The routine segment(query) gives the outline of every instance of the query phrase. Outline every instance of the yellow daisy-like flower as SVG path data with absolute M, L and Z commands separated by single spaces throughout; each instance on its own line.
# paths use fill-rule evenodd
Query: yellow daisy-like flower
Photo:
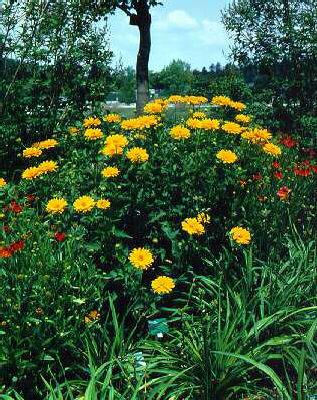
M 181 125 L 176 125 L 178 126 L 174 126 L 170 131 L 170 135 L 173 139 L 180 140 L 187 139 L 190 137 L 191 133 L 189 129 Z
M 95 117 L 89 117 L 85 119 L 84 118 L 83 125 L 86 128 L 88 128 L 92 126 L 99 126 L 101 123 L 100 119 Z
M 236 243 L 241 244 L 249 244 L 251 240 L 251 236 L 250 232 L 246 229 L 242 227 L 236 226 L 237 227 L 233 227 L 230 231 L 230 234 L 232 238 Z
M 7 183 L 5 179 L 4 178 L 0 178 L 0 187 L 4 187 Z
M 192 117 L 193 118 L 202 119 L 206 118 L 206 114 L 203 112 L 199 112 L 199 111 L 197 112 L 193 112 Z
M 115 146 L 124 148 L 128 143 L 128 139 L 123 135 L 117 134 L 113 134 L 115 135 L 110 135 L 106 137 L 105 145 L 113 145 Z
M 58 167 L 57 162 L 49 160 L 48 161 L 44 161 L 37 166 L 39 167 L 37 167 L 40 173 L 40 174 L 44 174 L 50 172 L 54 172 L 56 171 Z
M 107 156 L 111 157 L 115 155 L 119 155 L 123 154 L 123 148 L 119 146 L 117 146 L 113 144 L 110 144 L 102 148 L 100 152 L 104 155 Z
M 157 125 L 159 121 L 158 117 L 157 117 L 153 115 L 145 115 L 139 117 L 126 120 L 122 121 L 121 124 L 121 128 L 125 130 L 134 130 L 138 129 L 139 130 L 143 130 L 147 128 L 150 128 Z
M 121 122 L 121 116 L 119 114 L 111 113 L 112 114 L 105 115 L 103 118 L 104 121 L 110 123 L 117 123 Z
M 67 202 L 65 199 L 61 198 L 54 198 L 50 200 L 49 200 L 46 206 L 46 211 L 53 214 L 58 213 L 63 213 L 65 209 L 67 206 Z
M 109 178 L 118 176 L 120 174 L 120 170 L 116 167 L 111 167 L 111 166 L 103 169 L 101 173 L 105 178 Z
M 235 120 L 238 122 L 246 124 L 250 122 L 251 121 L 251 117 L 247 115 L 243 114 L 238 114 L 235 116 Z
M 228 133 L 235 134 L 240 134 L 243 130 L 243 128 L 238 124 L 234 122 L 226 122 L 222 125 L 221 129 Z
M 189 118 L 186 122 L 186 124 L 189 128 L 194 129 L 200 129 L 201 127 L 201 123 L 202 121 L 200 119 L 196 118 Z
M 253 143 L 265 142 L 271 139 L 272 135 L 267 129 L 263 129 L 255 128 L 256 129 L 248 130 L 247 130 L 241 134 L 241 137 Z
M 46 140 L 45 140 L 38 142 L 32 144 L 32 147 L 35 147 L 42 150 L 45 149 L 53 148 L 57 146 L 58 145 L 58 141 L 54 139 L 48 139 Z
M 84 135 L 88 140 L 95 140 L 99 139 L 103 137 L 103 133 L 102 133 L 101 129 L 97 128 L 89 128 L 85 130 Z
M 174 103 L 172 104 L 181 103 L 185 103 L 186 101 L 185 97 L 184 97 L 180 95 L 171 95 L 167 100 L 168 103 Z
M 79 212 L 85 213 L 91 211 L 95 205 L 95 202 L 93 198 L 89 196 L 82 196 L 80 197 L 74 201 L 73 206 L 76 211 Z
M 202 235 L 204 232 L 205 234 L 205 229 L 202 223 L 197 220 L 197 218 L 187 218 L 180 224 L 182 225 L 182 229 L 191 235 Z
M 218 152 L 217 151 L 216 157 L 224 163 L 233 163 L 238 159 L 237 155 L 233 152 L 229 150 L 228 150 L 223 149 Z
M 245 110 L 246 106 L 244 103 L 235 101 L 231 101 L 230 106 L 230 107 L 235 109 L 239 111 Z
M 166 294 L 171 292 L 174 288 L 175 287 L 175 283 L 173 279 L 169 277 L 165 276 L 159 276 L 151 282 L 151 286 L 154 293 L 161 294 Z
M 154 102 L 149 102 L 149 103 L 145 105 L 144 110 L 145 113 L 150 114 L 159 114 L 163 112 L 165 110 L 166 106 L 164 103 L 153 101 Z
M 210 217 L 207 213 L 203 212 L 202 212 L 198 214 L 196 218 L 198 222 L 204 225 L 205 224 L 209 224 L 210 222 Z
M 146 150 L 146 149 L 138 147 L 133 147 L 128 151 L 126 155 L 129 160 L 133 163 L 141 163 L 146 162 L 149 158 L 149 156 Z
M 184 96 L 184 101 L 188 104 L 192 105 L 196 105 L 203 104 L 208 102 L 208 99 L 206 97 L 202 96 Z
M 34 157 L 38 157 L 42 154 L 42 150 L 36 147 L 30 147 L 25 149 L 24 148 L 22 155 L 23 153 L 23 157 L 28 158 Z
M 152 254 L 151 251 L 145 248 L 134 248 L 129 254 L 129 260 L 134 267 L 138 269 L 145 270 L 149 268 L 154 262 L 154 259 Z
M 75 135 L 79 132 L 79 128 L 75 127 L 70 127 L 69 126 L 68 131 L 71 135 Z
M 280 147 L 271 143 L 266 143 L 263 147 L 264 152 L 271 155 L 276 156 L 280 156 L 282 152 Z
M 96 203 L 96 207 L 103 210 L 110 208 L 111 202 L 107 199 L 99 199 Z
M 213 105 L 222 106 L 230 106 L 232 102 L 232 101 L 229 97 L 225 96 L 214 96 L 211 101 L 211 102 Z
M 41 175 L 41 171 L 40 170 L 38 167 L 30 167 L 23 171 L 22 176 L 23 179 L 31 180 L 36 178 Z
M 89 324 L 100 319 L 100 313 L 96 310 L 91 310 L 84 318 L 84 322 L 87 324 Z M 84 398 L 82 399 L 84 400 Z
M 215 119 L 202 119 L 200 122 L 200 129 L 207 130 L 214 130 L 219 129 L 220 124 L 219 120 Z

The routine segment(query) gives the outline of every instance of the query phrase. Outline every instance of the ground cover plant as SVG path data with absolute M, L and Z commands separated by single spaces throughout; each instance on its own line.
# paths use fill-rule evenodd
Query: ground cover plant
M 299 139 L 288 135 L 274 135 L 249 115 L 247 104 L 221 95 L 212 97 L 174 95 L 147 103 L 142 116 L 126 119 L 117 114 L 90 115 L 45 139 L 26 146 L 18 156 L 24 166 L 18 184 L 1 177 L 1 291 L 0 320 L 1 326 L 0 381 L 3 399 L 211 399 L 307 399 L 316 392 L 316 238 L 316 150 L 303 147 Z M 166 318 L 163 340 L 153 337 L 148 323 Z

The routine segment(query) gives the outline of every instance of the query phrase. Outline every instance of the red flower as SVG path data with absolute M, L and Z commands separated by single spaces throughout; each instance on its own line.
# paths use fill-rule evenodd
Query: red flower
M 277 179 L 282 179 L 283 177 L 283 176 L 282 172 L 278 171 L 276 171 L 275 170 L 274 175 Z
M 280 143 L 284 145 L 286 147 L 291 148 L 296 146 L 298 142 L 290 136 L 286 136 L 280 140 Z
M 262 179 L 262 175 L 259 173 L 255 173 L 257 174 L 253 174 L 252 177 L 253 180 L 261 180 Z
M 23 249 L 25 245 L 25 242 L 22 240 L 18 240 L 20 241 L 17 241 L 13 243 L 9 246 L 9 250 L 13 253 L 15 252 Z
M 29 202 L 33 202 L 35 199 L 35 195 L 30 194 L 26 196 L 26 197 Z
M 66 234 L 62 232 L 56 232 L 54 235 L 55 240 L 59 242 L 63 242 L 66 238 Z
M 5 247 L 0 247 L 0 258 L 8 258 L 12 256 L 12 252 L 10 251 L 11 250 Z
M 305 176 L 305 177 L 310 175 L 310 168 L 301 168 L 295 167 L 294 170 L 295 175 L 300 176 Z
M 316 173 L 317 173 L 317 166 L 313 165 L 310 166 L 310 167 L 313 172 Z
M 274 161 L 272 164 L 273 167 L 277 169 L 279 169 L 281 167 L 279 162 L 278 161 Z
M 9 207 L 10 211 L 15 212 L 13 213 L 18 213 L 22 212 L 23 208 L 23 207 L 14 200 L 10 202 L 10 206 Z
M 291 191 L 292 190 L 287 187 L 288 186 L 284 186 L 282 187 L 278 190 L 277 195 L 280 199 L 281 200 L 286 200 L 288 197 Z
M 11 231 L 11 227 L 10 229 L 9 225 L 4 225 L 3 224 L 2 229 L 5 233 L 9 233 Z

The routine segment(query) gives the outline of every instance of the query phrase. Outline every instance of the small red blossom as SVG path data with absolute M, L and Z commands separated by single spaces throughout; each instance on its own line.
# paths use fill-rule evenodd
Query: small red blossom
M 282 179 L 283 177 L 283 173 L 279 171 L 275 171 L 274 174 L 274 176 L 278 179 Z
M 29 203 L 30 201 L 30 203 L 33 202 L 35 200 L 36 196 L 32 194 L 28 194 L 26 197 Z
M 9 210 L 15 213 L 21 213 L 23 211 L 23 207 L 14 200 L 10 202 Z
M 292 148 L 296 146 L 298 142 L 290 136 L 286 136 L 280 140 L 280 143 L 284 145 L 285 147 Z
M 253 174 L 252 177 L 253 180 L 257 181 L 262 179 L 262 175 L 259 173 L 255 173 L 257 174 Z
M 59 242 L 63 242 L 66 238 L 66 234 L 62 232 L 55 232 L 54 235 L 55 240 Z
M 295 167 L 294 170 L 295 175 L 299 176 L 303 176 L 306 177 L 310 175 L 310 168 L 301 168 Z
M 9 249 L 12 253 L 16 253 L 14 252 L 19 251 L 23 249 L 25 245 L 25 242 L 22 240 L 20 240 L 15 242 L 10 245 L 9 244 Z
M 279 162 L 278 161 L 274 161 L 272 164 L 273 168 L 278 169 L 281 167 Z
M 281 199 L 279 200 L 286 200 L 289 196 L 290 192 L 291 194 L 291 189 L 290 189 L 286 186 L 281 187 L 277 192 L 277 196 Z
M 3 224 L 2 229 L 5 233 L 7 233 L 11 232 L 11 229 L 9 225 L 4 225 Z
M 316 173 L 317 173 L 317 166 L 313 165 L 310 166 L 310 167 L 313 172 Z
M 8 258 L 12 256 L 12 252 L 6 247 L 0 247 L 0 258 Z

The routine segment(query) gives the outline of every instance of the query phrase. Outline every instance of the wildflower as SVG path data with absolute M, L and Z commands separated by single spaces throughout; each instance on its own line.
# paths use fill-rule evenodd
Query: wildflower
M 197 218 L 187 218 L 180 224 L 182 225 L 182 229 L 191 235 L 202 235 L 204 232 L 205 234 L 205 229 L 202 223 L 197 220 Z
M 247 185 L 247 181 L 243 179 L 238 181 L 240 182 L 239 183 L 241 187 L 245 187 Z
M 277 192 L 277 196 L 281 199 L 279 200 L 286 200 L 289 196 L 290 192 L 291 194 L 291 189 L 290 189 L 286 186 L 281 187 Z
M 243 130 L 243 128 L 238 124 L 234 122 L 225 122 L 221 127 L 225 132 L 233 134 L 240 134 Z
M 206 114 L 203 112 L 201 112 L 197 111 L 199 112 L 195 112 L 192 114 L 192 118 L 195 118 L 202 119 L 206 118 Z
M 246 124 L 250 122 L 251 121 L 251 117 L 247 115 L 243 114 L 237 114 L 235 117 L 235 119 L 237 122 Z
M 86 128 L 90 128 L 92 126 L 99 126 L 101 123 L 100 119 L 95 117 L 90 117 L 86 118 L 83 122 L 83 126 Z
M 214 130 L 219 129 L 220 125 L 220 124 L 219 120 L 215 119 L 210 119 L 206 118 L 201 120 L 200 121 L 199 128 L 205 130 Z
M 283 173 L 280 171 L 274 171 L 273 175 L 276 177 L 274 178 L 281 179 L 283 178 Z
M 42 150 L 36 147 L 30 147 L 25 149 L 24 148 L 22 155 L 23 153 L 23 157 L 28 158 L 34 157 L 38 157 L 42 154 Z
M 230 231 L 230 234 L 232 238 L 236 243 L 241 244 L 249 244 L 251 240 L 251 236 L 250 232 L 246 229 L 242 227 L 236 226 L 237 227 L 233 227 Z
M 25 179 L 31 180 L 37 178 L 41 173 L 38 167 L 30 167 L 25 170 L 24 170 L 22 174 L 22 178 Z
M 310 175 L 311 173 L 311 168 L 309 167 L 310 168 L 305 168 L 295 167 L 294 170 L 294 174 L 298 176 L 301 176 L 306 177 Z
M 232 102 L 232 101 L 229 97 L 225 96 L 214 96 L 211 101 L 213 105 L 222 106 L 230 106 Z
M 157 125 L 159 121 L 157 117 L 153 115 L 144 115 L 146 116 L 142 116 L 122 121 L 121 124 L 121 128 L 125 130 L 137 130 L 135 129 L 142 130 L 148 128 L 150 128 Z
M 49 172 L 54 172 L 57 170 L 58 166 L 56 162 L 54 161 L 48 160 L 50 161 L 44 161 L 37 166 L 39 167 L 37 167 L 40 173 L 41 174 L 45 174 Z
M 8 248 L 4 247 L 0 247 L 0 258 L 8 258 L 12 256 L 12 253 Z
M 109 114 L 104 116 L 103 119 L 105 122 L 112 123 L 117 123 L 121 122 L 121 116 L 119 114 L 111 113 Z
M 245 110 L 246 106 L 244 103 L 235 101 L 231 101 L 230 106 L 230 107 L 235 109 L 239 111 Z
M 149 250 L 145 248 L 134 248 L 129 254 L 129 260 L 134 267 L 138 269 L 145 270 L 147 269 L 153 264 L 154 260 L 153 256 L 150 250 Z
M 65 199 L 61 198 L 54 198 L 50 200 L 49 200 L 46 206 L 46 211 L 53 214 L 58 213 L 63 213 L 67 205 L 67 201 Z
M 165 276 L 159 276 L 151 282 L 151 286 L 154 293 L 161 294 L 166 294 L 171 292 L 174 288 L 175 287 L 175 283 L 173 279 L 169 277 Z
M 111 145 L 115 145 L 113 146 L 124 148 L 128 143 L 128 139 L 123 135 L 118 134 L 114 134 L 114 135 L 107 136 L 105 143 L 106 143 L 106 146 Z
M 206 97 L 202 96 L 184 96 L 184 102 L 191 105 L 198 105 L 203 104 L 208 102 L 208 99 Z
M 256 181 L 262 180 L 262 175 L 259 173 L 255 173 L 257 174 L 253 174 L 252 177 L 253 180 Z
M 89 128 L 85 130 L 84 135 L 88 140 L 95 140 L 99 139 L 103 137 L 103 133 L 102 133 L 101 129 L 97 128 Z
M 176 125 L 178 126 L 174 126 L 170 131 L 170 136 L 174 139 L 178 140 L 187 139 L 189 138 L 191 134 L 190 130 L 185 127 L 184 127 L 180 125 Z
M 271 155 L 276 156 L 278 156 L 282 154 L 281 150 L 279 146 L 273 144 L 273 143 L 267 142 L 263 147 L 264 152 Z
M 148 114 L 159 114 L 163 112 L 165 110 L 166 106 L 164 103 L 161 103 L 154 101 L 146 104 L 144 108 L 144 112 Z
M 115 177 L 119 175 L 120 174 L 120 170 L 116 167 L 111 167 L 111 166 L 103 169 L 101 173 L 106 178 Z
M 9 207 L 10 211 L 11 211 L 18 214 L 19 212 L 20 214 L 23 210 L 23 207 L 14 200 L 10 202 L 10 206 Z
M 200 129 L 201 125 L 201 120 L 196 118 L 189 118 L 186 122 L 186 124 L 189 128 L 194 129 Z
M 93 198 L 85 195 L 80 197 L 74 201 L 73 206 L 76 211 L 79 212 L 85 213 L 91 211 L 95 205 L 95 202 Z
M 4 187 L 7 183 L 5 179 L 4 178 L 0 178 L 0 187 Z
M 278 169 L 282 166 L 280 164 L 278 161 L 274 161 L 272 164 L 273 168 Z
M 280 143 L 286 147 L 288 148 L 292 148 L 296 146 L 298 142 L 290 136 L 286 136 L 280 140 Z
M 20 240 L 15 242 L 11 244 L 10 244 L 8 248 L 11 253 L 14 253 L 23 249 L 25 245 L 25 244 L 24 240 Z
M 146 150 L 146 149 L 138 147 L 133 147 L 128 151 L 126 155 L 129 160 L 133 163 L 139 163 L 146 162 L 149 158 L 149 156 Z
M 100 209 L 103 209 L 104 210 L 109 208 L 111 204 L 109 200 L 107 199 L 99 199 L 96 203 L 96 207 Z
M 43 149 L 47 149 L 56 147 L 58 145 L 58 141 L 54 139 L 48 139 L 39 142 L 33 143 L 32 146 L 33 147 L 43 150 Z
M 80 130 L 76 127 L 69 127 L 68 130 L 71 135 L 76 135 L 79 131 Z
M 84 322 L 87 324 L 91 323 L 100 319 L 100 313 L 96 310 L 91 310 L 84 318 Z
M 210 222 L 210 217 L 207 213 L 203 212 L 202 212 L 198 214 L 196 218 L 198 222 L 204 225 L 205 224 L 209 224 Z
M 66 234 L 62 232 L 55 232 L 54 235 L 55 240 L 58 242 L 63 242 L 66 238 Z
M 119 155 L 123 154 L 123 148 L 119 146 L 117 146 L 113 144 L 109 144 L 102 148 L 101 153 L 104 155 L 111 157 L 115 155 Z
M 271 139 L 272 135 L 267 129 L 253 128 L 255 129 L 244 131 L 241 135 L 242 138 L 247 140 L 253 143 L 264 142 L 269 141 L 267 140 Z
M 228 150 L 223 149 L 218 152 L 217 151 L 216 157 L 224 163 L 233 163 L 238 159 L 237 155 L 233 152 L 229 150 Z

